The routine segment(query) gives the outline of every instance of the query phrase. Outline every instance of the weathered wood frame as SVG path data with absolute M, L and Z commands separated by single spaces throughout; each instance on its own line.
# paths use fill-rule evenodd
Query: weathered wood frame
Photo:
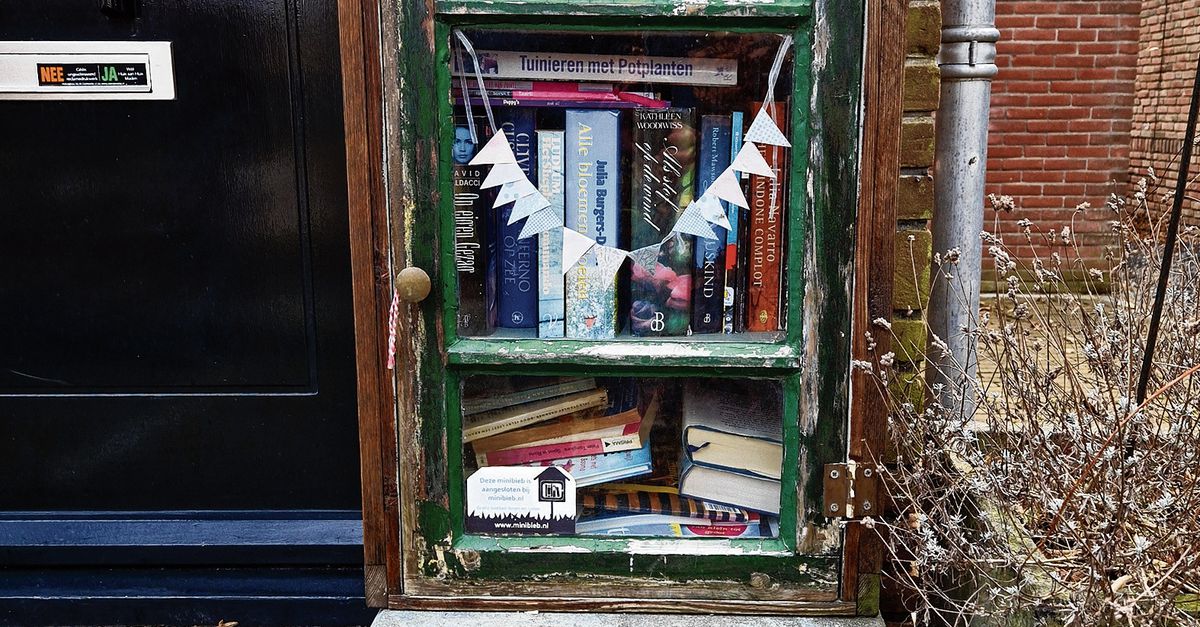
M 438 566 L 421 563 L 418 528 L 422 512 L 401 505 L 401 477 L 414 460 L 410 456 L 422 437 L 439 437 L 421 431 L 418 387 L 412 371 L 444 367 L 444 356 L 424 356 L 426 363 L 417 363 L 418 341 L 428 333 L 440 334 L 440 316 L 419 306 L 401 307 L 396 351 L 401 377 L 385 369 L 390 274 L 429 254 L 404 226 L 411 217 L 418 163 L 430 164 L 438 148 L 416 129 L 431 122 L 412 118 L 400 97 L 405 76 L 391 51 L 399 50 L 403 41 L 433 50 L 432 29 L 413 16 L 433 16 L 435 1 L 378 4 L 377 0 L 339 0 L 358 366 L 366 582 L 368 603 L 376 607 L 526 609 L 534 607 L 549 610 L 599 609 L 816 614 L 871 613 L 877 596 L 880 553 L 868 534 L 852 523 L 845 531 L 841 589 L 835 596 L 782 599 L 731 598 L 716 588 L 687 600 L 674 598 L 679 590 L 668 587 L 654 598 L 633 599 L 602 582 L 573 584 L 577 592 L 586 585 L 588 595 L 571 594 L 570 585 L 548 599 L 545 590 L 506 584 L 499 590 L 473 583 L 461 588 L 422 585 L 428 574 L 436 578 Z M 850 459 L 867 461 L 883 447 L 883 418 L 875 391 L 850 373 L 850 360 L 867 358 L 863 336 L 874 318 L 891 316 L 891 254 L 900 121 L 900 90 L 904 53 L 904 3 L 898 0 L 868 0 L 869 7 L 832 0 L 817 0 L 812 6 L 824 59 L 818 59 L 813 91 L 812 191 L 830 210 L 812 216 L 805 247 L 806 316 L 816 316 L 805 343 L 806 361 L 821 365 L 802 379 L 805 409 L 849 416 L 848 433 L 837 434 Z M 650 16 L 667 14 L 660 2 L 613 1 L 581 4 L 546 2 L 538 6 L 551 13 Z M 724 16 L 748 10 L 770 14 L 771 4 L 755 10 L 739 3 L 713 2 L 693 8 L 697 16 Z M 459 11 L 487 11 L 493 4 L 476 0 L 445 1 Z M 405 486 L 409 495 L 442 478 L 421 475 Z M 861 86 L 857 78 L 866 22 L 866 68 Z M 421 68 L 406 68 L 408 76 L 419 76 Z M 851 334 L 843 321 L 853 318 Z M 403 159 L 394 147 L 405 147 Z

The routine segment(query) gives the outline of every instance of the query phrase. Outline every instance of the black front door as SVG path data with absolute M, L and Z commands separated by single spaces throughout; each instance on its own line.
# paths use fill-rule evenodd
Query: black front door
M 359 505 L 353 339 L 336 7 L 332 0 L 126 0 L 132 15 L 104 14 L 95 0 L 45 0 L 0 4 L 0 40 L 137 40 L 173 42 L 175 101 L 0 101 L 0 480 L 0 548 L 10 563 L 131 560 L 137 563 L 305 562 L 302 551 L 280 549 L 290 538 L 323 546 L 317 562 L 360 556 L 360 548 L 329 552 L 330 545 L 353 544 Z M 72 542 L 125 548 L 70 554 L 24 550 L 32 545 L 75 546 Z M 149 529 L 173 538 L 156 544 L 133 536 Z M 215 543 L 227 546 L 223 557 L 203 552 Z M 237 558 L 237 545 L 261 546 Z

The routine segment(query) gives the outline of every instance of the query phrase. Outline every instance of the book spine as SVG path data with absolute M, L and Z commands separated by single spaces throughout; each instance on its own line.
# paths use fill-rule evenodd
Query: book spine
M 511 225 L 507 224 L 515 203 L 508 203 L 495 210 L 498 283 L 497 310 L 497 326 L 507 328 L 535 328 L 537 324 L 537 252 L 534 238 L 518 239 L 523 223 L 519 221 Z M 521 168 L 532 183 L 536 184 L 536 156 L 533 146 L 534 112 L 527 108 L 519 108 L 497 113 L 497 123 L 509 139 L 511 148 Z
M 693 333 L 718 333 L 722 332 L 725 273 L 725 252 L 727 232 L 724 228 L 714 225 L 710 225 L 717 239 L 696 238 L 694 255 L 691 329 Z M 697 193 L 701 195 L 730 164 L 730 117 L 720 115 L 706 115 L 701 118 L 700 145 L 700 161 L 697 173 Z
M 631 168 L 631 250 L 662 243 L 655 268 L 651 273 L 634 263 L 632 272 L 630 317 L 632 334 L 640 336 L 685 335 L 690 323 L 694 237 L 677 233 L 667 238 L 679 216 L 693 199 L 695 182 L 697 137 L 695 129 L 695 110 L 688 108 L 664 109 L 638 109 L 633 112 L 633 154 Z
M 645 106 L 634 101 L 625 99 L 597 100 L 586 98 L 563 97 L 550 99 L 536 98 L 494 97 L 489 94 L 488 103 L 494 107 L 549 108 L 584 108 L 607 109 L 634 109 Z M 473 96 L 470 103 L 474 106 L 482 106 L 483 99 Z M 453 99 L 457 107 L 463 105 L 464 99 L 457 96 Z
M 618 246 L 620 213 L 620 112 L 615 110 L 586 110 L 568 109 L 565 114 L 565 170 L 566 226 L 593 239 L 600 245 Z M 578 339 L 613 339 L 617 330 L 616 281 L 608 281 L 602 275 L 592 251 L 566 274 L 565 301 L 566 337 Z
M 642 442 L 637 432 L 636 423 L 631 434 L 593 438 L 582 440 L 491 451 L 477 455 L 477 462 L 481 465 L 500 466 L 515 465 L 527 463 L 634 450 L 641 448 Z
M 776 174 L 775 178 L 756 175 L 750 177 L 748 201 L 750 205 L 750 237 L 747 331 L 775 331 L 779 329 L 781 282 L 782 234 L 784 221 L 786 178 L 786 153 L 782 147 L 765 144 L 758 147 L 771 170 Z M 782 130 L 786 128 L 786 105 L 778 102 L 771 117 Z
M 642 82 L 670 83 L 688 85 L 720 85 L 731 86 L 738 84 L 738 59 L 691 57 L 664 57 L 639 55 L 583 54 L 563 52 L 533 52 L 476 49 L 480 73 L 493 79 L 583 81 Z M 453 75 L 467 73 L 473 77 L 476 69 L 468 62 L 463 67 L 452 65 Z
M 731 203 L 726 203 L 726 214 L 731 226 L 726 235 L 725 250 L 725 274 L 722 331 L 727 334 L 735 332 L 735 308 L 739 269 L 739 241 L 740 207 Z M 743 143 L 744 129 L 743 112 L 736 111 L 731 114 L 730 158 L 731 162 L 741 149 Z M 743 173 L 735 172 L 740 183 Z
M 562 230 L 555 228 L 538 235 L 538 336 L 549 338 L 565 337 L 565 299 L 562 267 Z M 565 222 L 564 185 L 563 169 L 564 163 L 564 131 L 538 130 L 538 145 L 539 189 L 551 203 L 549 209 L 559 215 Z
M 494 329 L 494 279 L 489 274 L 489 261 L 494 258 L 489 226 L 494 191 L 480 189 L 487 167 L 455 164 L 452 169 L 454 216 L 454 242 L 455 264 L 458 283 L 458 299 L 456 317 L 457 334 L 464 336 L 480 336 L 490 334 Z

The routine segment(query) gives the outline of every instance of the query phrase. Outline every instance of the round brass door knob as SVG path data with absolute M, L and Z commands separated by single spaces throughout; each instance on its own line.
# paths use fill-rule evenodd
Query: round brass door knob
M 404 301 L 411 303 L 418 303 L 427 297 L 431 289 L 431 281 L 427 273 L 420 268 L 408 267 L 401 270 L 396 277 L 396 286 L 399 298 Z

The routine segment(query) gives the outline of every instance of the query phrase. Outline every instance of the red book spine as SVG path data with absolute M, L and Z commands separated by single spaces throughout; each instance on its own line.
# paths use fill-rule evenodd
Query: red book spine
M 750 177 L 747 199 L 750 204 L 748 238 L 749 253 L 748 258 L 747 331 L 775 331 L 780 329 L 781 297 L 781 277 L 786 199 L 786 148 L 763 144 L 757 146 L 770 168 L 776 174 L 775 178 L 756 175 Z M 776 103 L 771 117 L 781 129 L 786 129 L 786 104 Z
M 593 438 L 585 440 L 490 451 L 484 455 L 488 466 L 509 466 L 542 461 L 547 461 L 607 453 L 606 440 L 612 438 Z M 641 422 L 634 422 L 626 425 L 623 431 L 624 436 L 637 435 Z

